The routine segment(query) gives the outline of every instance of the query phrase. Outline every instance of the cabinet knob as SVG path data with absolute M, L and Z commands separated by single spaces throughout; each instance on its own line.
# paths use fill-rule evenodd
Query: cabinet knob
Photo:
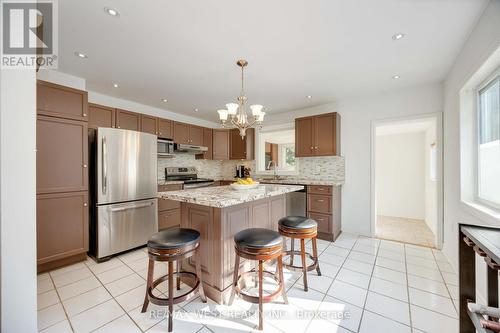
M 315 149 L 316 150 L 319 148 L 316 146 Z
M 309 148 L 312 150 L 315 148 L 313 147 Z
M 120 126 L 117 126 L 118 129 L 120 129 Z
M 83 113 L 83 116 L 86 117 L 88 115 L 85 113 Z
M 84 203 L 83 206 L 86 207 L 87 207 L 87 203 Z
M 83 168 L 87 168 L 87 164 L 85 164 L 84 163 Z
M 162 133 L 163 132 L 159 132 L 160 136 Z
M 324 202 L 324 200 L 322 199 L 318 199 L 317 202 Z

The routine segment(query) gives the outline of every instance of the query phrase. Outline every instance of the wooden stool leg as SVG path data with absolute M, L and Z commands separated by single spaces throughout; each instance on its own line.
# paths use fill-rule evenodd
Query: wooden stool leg
M 277 259 L 277 269 L 278 271 L 280 284 L 282 285 L 282 295 L 285 304 L 288 304 L 288 298 L 287 298 L 285 282 L 284 278 L 283 269 L 282 256 L 279 256 Z
M 319 276 L 321 276 L 321 272 L 318 258 L 317 245 L 317 240 L 315 236 L 312 240 L 313 252 L 313 257 L 314 259 L 317 263 L 316 269 L 318 277 Z
M 301 259 L 302 261 L 303 275 L 304 291 L 308 291 L 307 278 L 307 266 L 305 252 L 305 241 L 302 237 L 300 240 L 301 250 Z
M 148 265 L 148 274 L 147 278 L 146 291 L 145 298 L 141 312 L 144 313 L 147 309 L 149 302 L 148 290 L 152 287 L 153 282 L 154 268 L 154 262 L 150 257 Z
M 228 305 L 232 305 L 235 295 L 235 289 L 237 285 L 238 280 L 239 270 L 240 259 L 238 254 L 235 254 L 235 263 L 234 267 L 233 280 L 232 289 Z
M 196 276 L 197 274 L 199 281 L 200 279 L 200 284 L 199 289 L 200 297 L 203 303 L 206 303 L 207 301 L 204 291 L 203 283 L 201 265 L 201 261 L 200 248 L 199 246 L 196 250 L 196 264 L 195 262 Z
M 258 268 L 259 281 L 259 330 L 263 330 L 263 261 L 259 259 L 259 265 L 258 263 L 259 269 Z
M 172 332 L 173 328 L 173 301 L 174 297 L 173 288 L 173 262 L 169 261 L 168 264 L 168 310 L 169 314 L 168 319 L 168 332 Z
M 258 281 L 259 283 L 258 279 L 259 263 L 258 261 L 255 261 L 255 267 L 254 265 L 255 274 L 254 283 L 254 287 L 258 287 Z
M 180 290 L 180 276 L 181 275 L 177 274 L 176 279 L 176 289 L 179 290 Z M 180 273 L 181 269 L 181 262 L 180 260 L 176 262 L 176 269 L 177 273 Z
M 290 265 L 292 265 L 293 267 L 294 255 L 294 238 L 291 238 L 291 250 L 290 261 Z

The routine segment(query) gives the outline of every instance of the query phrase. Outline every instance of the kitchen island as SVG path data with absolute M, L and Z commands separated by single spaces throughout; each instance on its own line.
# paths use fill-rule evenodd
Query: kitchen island
M 276 185 L 260 185 L 255 189 L 240 191 L 233 190 L 230 186 L 209 187 L 177 191 L 159 192 L 158 196 L 163 199 L 173 200 L 181 202 L 181 227 L 195 229 L 201 233 L 201 263 L 204 287 L 206 295 L 217 303 L 225 303 L 230 295 L 234 266 L 234 245 L 233 238 L 236 233 L 244 229 L 255 227 L 277 230 L 278 226 L 278 220 L 286 215 L 286 193 L 303 190 L 303 186 L 297 185 Z M 194 271 L 194 258 L 184 262 L 182 267 L 186 270 Z M 251 269 L 249 261 L 241 264 L 247 269 Z

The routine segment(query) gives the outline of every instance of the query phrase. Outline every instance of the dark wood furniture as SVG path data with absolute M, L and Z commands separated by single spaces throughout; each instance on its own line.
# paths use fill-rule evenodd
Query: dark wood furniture
M 184 144 L 190 144 L 199 146 L 203 145 L 203 127 L 178 122 L 174 122 L 173 129 L 173 136 L 174 142 Z
M 158 201 L 158 231 L 174 227 L 179 227 L 181 223 L 181 207 L 180 202 L 171 200 L 164 199 L 160 198 Z M 182 190 L 182 184 L 173 184 L 171 185 L 158 185 L 158 192 Z
M 280 296 L 283 297 L 285 304 L 288 304 L 288 299 L 286 294 L 282 260 L 283 254 L 283 240 L 279 233 L 273 230 L 258 228 L 250 228 L 239 232 L 234 236 L 235 254 L 235 259 L 233 279 L 231 295 L 228 304 L 231 306 L 236 295 L 248 302 L 259 304 L 259 324 L 258 329 L 263 331 L 263 303 L 268 303 Z M 254 275 L 258 273 L 258 296 L 253 296 L 247 293 L 243 292 L 239 285 L 239 281 L 249 275 Z M 264 296 L 263 291 L 264 275 L 273 278 L 278 284 L 278 289 L 269 295 Z M 239 274 L 240 258 L 258 262 L 258 268 Z M 263 267 L 264 262 L 268 261 L 277 259 L 277 266 L 276 273 L 265 271 Z
M 290 256 L 290 263 L 283 265 L 288 269 L 294 271 L 302 271 L 303 277 L 304 291 L 308 292 L 307 273 L 309 271 L 316 270 L 319 277 L 321 273 L 318 261 L 317 244 L 317 225 L 316 221 L 305 217 L 289 216 L 279 219 L 279 233 L 284 237 L 286 243 L 286 237 L 290 238 L 291 242 L 291 249 L 286 251 L 285 254 Z M 307 239 L 311 239 L 313 253 L 311 254 L 306 252 L 305 246 L 305 242 Z M 294 265 L 294 255 L 300 255 L 301 259 L 301 266 Z M 295 251 L 294 247 L 295 239 L 300 239 L 300 251 Z M 306 265 L 306 256 L 313 261 L 310 265 Z
M 85 260 L 88 247 L 88 127 L 87 121 L 89 117 L 87 98 L 87 92 L 38 80 L 37 85 L 37 196 L 37 268 L 39 272 L 49 270 L 79 261 Z
M 498 271 L 500 268 L 500 228 L 459 224 L 459 235 L 458 239 L 459 245 L 459 328 L 460 333 L 477 332 L 491 332 L 480 327 L 478 315 L 470 312 L 468 309 L 468 302 L 476 302 L 476 270 L 475 263 L 476 253 L 484 259 L 487 265 L 487 298 L 488 306 L 498 308 L 499 304 L 498 297 Z
M 158 135 L 158 119 L 157 117 L 141 114 L 141 131 L 147 133 Z
M 115 126 L 115 108 L 89 103 L 88 111 L 89 113 L 89 125 L 88 123 L 89 128 L 105 127 L 114 128 Z
M 208 148 L 208 150 L 202 154 L 198 154 L 196 155 L 196 159 L 201 159 L 212 160 L 213 158 L 213 130 L 208 128 L 203 128 L 203 143 L 202 145 Z
M 317 222 L 318 238 L 330 241 L 334 241 L 341 233 L 341 191 L 340 186 L 310 185 L 307 188 L 307 217 L 313 219 Z
M 158 124 L 158 137 L 163 138 L 169 139 L 173 139 L 173 121 L 160 118 L 159 117 Z
M 213 160 L 228 160 L 230 157 L 230 144 L 229 146 L 230 138 L 230 134 L 229 130 L 221 129 L 213 129 Z
M 157 305 L 168 306 L 168 332 L 172 332 L 173 328 L 173 305 L 187 300 L 193 296 L 196 291 L 198 291 L 203 302 L 207 301 L 201 281 L 200 246 L 200 233 L 195 230 L 176 228 L 163 231 L 153 235 L 148 242 L 148 257 L 149 257 L 147 281 L 145 298 L 141 312 L 146 312 L 149 302 Z M 154 267 L 156 261 L 164 262 L 168 262 L 168 273 L 154 281 Z M 173 288 L 174 284 L 173 279 L 175 275 L 176 279 L 176 289 L 180 291 L 180 284 L 181 278 L 190 280 L 191 289 L 181 295 L 175 296 Z M 195 265 L 196 269 L 195 273 L 180 270 L 180 266 L 181 261 L 195 256 Z M 168 289 L 167 298 L 158 297 L 153 294 L 153 290 L 163 281 L 168 281 Z M 177 270 L 175 273 L 173 263 L 177 263 Z
M 121 129 L 125 129 L 139 131 L 141 130 L 141 114 L 129 111 L 118 109 L 116 109 L 115 122 L 116 120 L 115 126 L 116 128 Z
M 336 113 L 329 113 L 295 119 L 295 157 L 328 156 L 341 155 L 340 146 L 340 114 Z
M 242 139 L 239 133 L 239 129 L 234 129 L 230 130 L 230 159 L 250 160 L 254 159 L 254 151 L 255 133 L 255 129 L 251 128 L 246 130 L 246 136 Z

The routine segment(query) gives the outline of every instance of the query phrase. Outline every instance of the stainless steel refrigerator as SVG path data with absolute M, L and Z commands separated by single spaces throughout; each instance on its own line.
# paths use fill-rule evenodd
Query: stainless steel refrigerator
M 99 260 L 124 251 L 146 244 L 149 237 L 158 230 L 157 211 L 157 137 L 151 134 L 128 130 L 109 128 L 99 128 L 89 131 L 89 143 L 91 158 L 91 193 L 92 199 L 90 227 L 90 254 Z

